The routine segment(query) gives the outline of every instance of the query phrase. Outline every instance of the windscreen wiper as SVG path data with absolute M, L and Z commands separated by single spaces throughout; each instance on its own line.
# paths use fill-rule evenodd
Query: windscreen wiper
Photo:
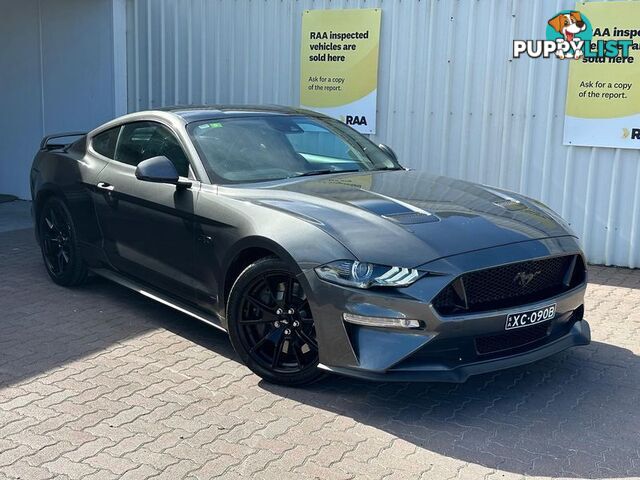
M 320 175 L 336 173 L 348 173 L 359 172 L 362 170 L 354 169 L 341 170 L 331 169 L 319 169 L 321 170 L 316 170 L 305 172 L 289 177 L 290 178 Z
M 405 170 L 405 168 L 397 166 L 392 166 L 394 167 L 381 167 L 374 170 L 377 171 L 392 171 L 401 170 Z

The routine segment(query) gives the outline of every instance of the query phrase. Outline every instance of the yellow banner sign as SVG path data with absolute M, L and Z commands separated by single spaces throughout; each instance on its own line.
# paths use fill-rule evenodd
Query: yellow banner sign
M 349 9 L 347 10 L 310 10 L 303 12 L 302 20 L 300 103 L 302 107 L 317 111 L 339 119 L 363 133 L 375 133 L 376 117 L 377 83 L 379 41 L 381 9 Z
M 590 38 L 585 42 L 584 53 L 579 59 L 571 61 L 568 84 L 564 136 L 564 144 L 622 148 L 640 148 L 640 2 L 619 1 L 615 2 L 578 2 L 576 9 L 581 14 Z

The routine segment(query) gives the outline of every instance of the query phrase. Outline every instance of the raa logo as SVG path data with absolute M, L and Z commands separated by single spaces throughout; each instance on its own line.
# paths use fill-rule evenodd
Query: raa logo
M 636 128 L 632 129 L 623 128 L 623 132 L 622 139 L 640 140 L 640 128 Z
M 340 115 L 340 120 L 347 125 L 357 125 L 361 126 L 364 125 L 364 126 L 368 125 L 367 120 L 365 115 L 359 116 L 349 115 L 343 116 L 345 115 Z

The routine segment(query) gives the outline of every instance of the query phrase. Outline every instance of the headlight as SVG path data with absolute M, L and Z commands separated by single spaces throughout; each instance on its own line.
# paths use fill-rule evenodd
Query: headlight
M 318 276 L 323 279 L 330 282 L 357 288 L 368 288 L 377 286 L 382 287 L 402 287 L 410 285 L 422 276 L 418 270 L 406 268 L 384 266 L 363 262 L 348 260 L 339 260 L 328 264 L 317 267 L 315 270 Z

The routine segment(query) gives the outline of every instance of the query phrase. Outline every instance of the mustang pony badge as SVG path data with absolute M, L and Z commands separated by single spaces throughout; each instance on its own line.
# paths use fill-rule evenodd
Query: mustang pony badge
M 530 284 L 533 279 L 542 272 L 539 270 L 533 273 L 522 272 L 518 272 L 513 281 L 518 285 L 523 288 Z

